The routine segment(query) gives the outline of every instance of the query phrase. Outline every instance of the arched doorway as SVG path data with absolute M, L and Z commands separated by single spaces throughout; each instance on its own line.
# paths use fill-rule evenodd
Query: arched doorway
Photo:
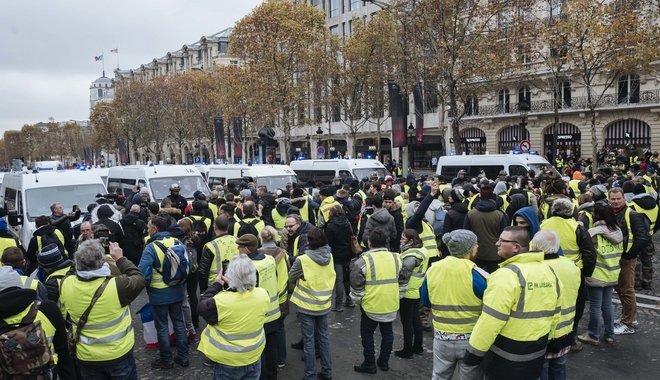
M 556 156 L 557 152 L 564 151 L 567 157 L 570 153 L 574 153 L 576 157 L 580 157 L 581 153 L 581 132 L 578 127 L 570 123 L 559 123 L 555 129 L 552 125 L 545 129 L 544 136 L 544 149 L 543 153 L 547 156 L 549 160 Z M 556 152 L 552 152 L 553 142 L 556 135 Z
M 486 150 L 486 136 L 482 129 L 476 128 L 468 128 L 460 131 L 460 135 L 461 145 L 464 151 L 468 155 L 476 155 L 485 154 Z
M 202 148 L 202 152 L 201 153 L 202 157 L 202 162 L 206 164 L 209 164 L 210 162 L 210 154 L 205 144 Z
M 632 144 L 635 148 L 640 149 L 651 148 L 651 135 L 650 126 L 641 120 L 633 119 L 628 120 L 619 120 L 606 127 L 605 132 L 605 145 L 609 148 L 625 148 Z
M 514 150 L 519 145 L 522 140 L 529 140 L 529 132 L 526 128 L 519 125 L 514 125 L 502 129 L 499 133 L 499 153 L 504 154 Z
M 183 156 L 185 158 L 181 161 L 191 164 L 193 163 L 193 156 L 188 146 L 186 145 L 184 145 L 183 150 Z

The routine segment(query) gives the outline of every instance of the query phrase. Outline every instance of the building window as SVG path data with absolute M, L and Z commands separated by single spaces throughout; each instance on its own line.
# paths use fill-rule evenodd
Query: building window
M 338 16 L 339 12 L 339 0 L 330 0 L 330 18 Z
M 185 64 L 185 58 L 182 56 L 180 60 L 180 67 L 183 68 Z
M 501 114 L 506 114 L 510 113 L 510 99 L 509 90 L 507 89 L 503 89 L 498 92 L 498 104 L 497 102 L 498 112 Z
M 353 11 L 358 9 L 360 1 L 358 0 L 348 0 L 349 2 L 349 11 Z
M 517 51 L 517 59 L 518 63 L 525 64 L 530 63 L 531 61 L 531 56 L 532 52 L 531 50 L 531 46 L 527 44 L 523 44 L 518 46 Z
M 310 4 L 313 6 L 318 6 L 319 4 L 319 0 L 311 0 Z
M 560 82 L 558 88 L 555 92 L 555 99 L 560 109 L 571 108 L 571 88 L 569 82 Z
M 203 61 L 202 60 L 202 56 L 203 56 L 201 48 L 199 51 L 198 49 L 197 60 L 199 62 Z
M 339 29 L 338 25 L 334 25 L 329 28 L 332 34 L 337 35 L 339 34 Z
M 475 116 L 479 114 L 479 108 L 478 99 L 476 96 L 472 95 L 468 96 L 465 102 L 465 114 L 468 116 Z
M 346 24 L 344 21 L 342 24 L 342 37 L 346 38 Z
M 531 105 L 531 96 L 529 87 L 522 87 L 518 89 L 518 103 L 520 103 L 524 101 Z
M 344 14 L 345 12 L 345 0 L 340 0 L 341 2 L 341 13 Z
M 352 34 L 352 20 L 349 20 L 348 23 L 349 27 L 348 25 L 348 31 L 350 37 Z
M 228 43 L 229 42 L 221 41 L 218 44 L 218 53 L 221 54 L 225 54 L 227 53 Z
M 635 74 L 628 75 L 623 75 L 619 78 L 618 83 L 618 104 L 634 104 L 639 103 L 640 89 L 639 76 Z
M 98 97 L 99 99 L 103 97 L 103 91 L 100 87 L 98 90 L 97 88 L 98 93 Z

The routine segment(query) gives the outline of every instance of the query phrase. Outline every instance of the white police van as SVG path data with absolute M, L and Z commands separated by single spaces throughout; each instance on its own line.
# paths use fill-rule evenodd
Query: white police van
M 226 165 L 212 165 L 209 167 L 208 182 L 211 188 L 221 184 L 233 184 L 237 187 L 242 182 L 252 182 L 257 186 L 266 186 L 269 192 L 278 189 L 285 189 L 287 184 L 298 183 L 298 178 L 290 166 L 286 165 L 268 164 L 228 164 Z
M 107 192 L 104 184 L 99 176 L 93 172 L 74 170 L 52 170 L 41 172 L 36 171 L 30 172 L 11 172 L 5 174 L 0 191 L 0 198 L 8 215 L 7 219 L 10 233 L 21 240 L 24 245 L 28 244 L 36 228 L 34 222 L 37 217 L 43 215 L 51 215 L 51 204 L 60 203 L 66 212 L 73 209 L 74 205 L 80 206 L 81 212 L 85 213 L 87 205 L 94 202 L 99 194 L 106 194 Z
M 180 188 L 180 195 L 190 201 L 194 198 L 193 194 L 198 190 L 205 194 L 207 198 L 211 195 L 208 186 L 204 180 L 198 169 L 191 165 L 155 165 L 151 166 L 141 165 L 132 165 L 128 166 L 114 166 L 109 168 L 107 182 L 108 192 L 112 194 L 120 194 L 127 198 L 132 197 L 134 185 L 139 184 L 139 188 L 147 188 L 151 200 L 159 203 L 170 194 L 170 189 L 173 184 L 178 184 Z
M 371 159 L 337 159 L 335 160 L 300 160 L 292 161 L 290 165 L 297 175 L 300 181 L 304 183 L 310 180 L 330 184 L 334 178 L 344 178 L 351 177 L 358 180 L 376 175 L 380 179 L 390 174 L 384 165 L 377 160 Z
M 487 178 L 494 179 L 499 175 L 500 171 L 505 170 L 509 176 L 527 175 L 528 170 L 534 170 L 537 175 L 542 172 L 550 170 L 559 175 L 555 168 L 546 160 L 542 157 L 534 154 L 513 154 L 471 155 L 443 156 L 439 158 L 437 168 L 437 174 L 441 175 L 449 181 L 451 178 L 455 178 L 460 170 L 466 170 L 468 177 L 477 177 L 481 171 L 485 172 Z

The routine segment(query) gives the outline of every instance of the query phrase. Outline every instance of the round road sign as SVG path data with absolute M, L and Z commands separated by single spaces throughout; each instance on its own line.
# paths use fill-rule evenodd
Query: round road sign
M 526 153 L 530 151 L 531 149 L 531 144 L 529 140 L 524 140 L 520 142 L 520 149 L 521 151 Z
M 317 154 L 320 155 L 324 155 L 325 151 L 325 148 L 322 146 L 318 146 L 317 149 Z

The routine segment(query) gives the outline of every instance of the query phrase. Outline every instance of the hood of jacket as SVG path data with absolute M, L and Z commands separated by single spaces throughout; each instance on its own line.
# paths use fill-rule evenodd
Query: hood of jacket
M 451 204 L 451 210 L 453 210 L 462 214 L 469 212 L 467 203 L 463 202 L 456 202 Z
M 613 231 L 608 228 L 604 221 L 596 221 L 593 228 L 589 229 L 589 234 L 593 237 L 597 235 L 601 235 L 610 241 L 611 243 L 616 244 L 623 242 L 623 234 L 620 228 L 618 228 Z
M 305 195 L 304 197 L 292 198 L 291 200 L 291 204 L 296 207 L 300 209 L 305 206 L 305 201 L 308 199 Z
M 330 246 L 326 245 L 315 250 L 309 249 L 306 250 L 305 253 L 307 255 L 316 263 L 323 266 L 330 264 L 331 254 Z
M 175 217 L 175 218 L 181 216 L 182 213 L 180 209 L 178 208 L 169 207 L 165 208 L 160 208 L 159 213 L 163 212 Z
M 344 214 L 340 216 L 334 216 L 329 218 L 328 224 L 334 224 L 341 228 L 347 228 L 349 227 L 349 223 L 347 218 Z
M 496 186 L 494 188 L 493 193 L 497 195 L 501 195 L 506 194 L 507 188 L 507 186 L 505 182 L 497 182 Z
M 443 208 L 443 206 L 442 202 L 437 199 L 434 199 L 429 206 L 425 214 L 425 220 L 430 223 L 433 224 L 435 221 L 435 212 Z
M 514 220 L 515 222 L 515 215 L 519 215 L 525 219 L 529 223 L 530 227 L 530 236 L 533 237 L 540 229 L 540 224 L 538 220 L 538 215 L 536 211 L 533 207 L 523 207 L 514 213 Z
M 25 289 L 17 287 L 11 287 L 13 288 L 8 288 L 0 292 L 0 302 L 3 306 L 0 310 L 0 318 L 3 319 L 16 315 L 24 310 L 35 301 L 36 295 L 36 291 L 29 289 Z
M 275 260 L 277 265 L 284 258 L 285 258 L 287 254 L 286 251 L 276 246 L 265 246 L 267 247 L 262 247 L 257 250 L 259 251 L 265 255 L 267 255 L 272 256 Z
M 474 208 L 480 211 L 485 212 L 489 212 L 496 211 L 497 209 L 497 205 L 495 201 L 493 200 L 487 199 L 483 199 L 485 200 L 480 200 L 475 206 Z
M 595 202 L 586 202 L 578 206 L 578 211 L 586 211 L 590 212 L 593 211 L 593 208 L 595 204 Z
M 381 224 L 386 224 L 390 220 L 391 216 L 389 212 L 386 208 L 382 207 L 384 208 L 380 208 L 373 212 L 371 216 L 374 220 L 375 221 Z
M 275 207 L 277 201 L 272 193 L 265 193 L 260 197 L 260 201 L 263 202 L 265 207 Z
M 633 202 L 638 206 L 646 210 L 648 210 L 653 209 L 656 205 L 656 203 L 653 197 L 649 194 L 639 194 L 632 197 L 632 202 Z
M 297 229 L 294 235 L 295 236 L 299 236 L 305 234 L 315 226 L 310 223 L 305 221 L 304 221 L 301 226 Z
M 410 217 L 414 215 L 415 211 L 414 206 L 415 208 L 415 205 L 421 203 L 418 201 L 412 200 L 414 201 L 410 201 L 405 207 L 404 210 L 408 217 Z
M 141 219 L 139 213 L 131 212 L 127 212 L 125 216 L 121 219 L 120 223 L 125 226 L 130 225 Z
M 54 233 L 54 229 L 52 226 L 48 225 L 44 225 L 36 229 L 34 233 L 35 236 L 42 236 Z
M 167 227 L 167 232 L 169 232 L 170 236 L 180 240 L 181 241 L 182 241 L 186 238 L 185 232 L 182 227 L 181 227 L 177 224 L 173 224 Z
M 287 215 L 287 212 L 292 205 L 290 200 L 287 198 L 279 198 L 278 201 L 275 209 L 276 209 L 279 215 L 283 216 Z

